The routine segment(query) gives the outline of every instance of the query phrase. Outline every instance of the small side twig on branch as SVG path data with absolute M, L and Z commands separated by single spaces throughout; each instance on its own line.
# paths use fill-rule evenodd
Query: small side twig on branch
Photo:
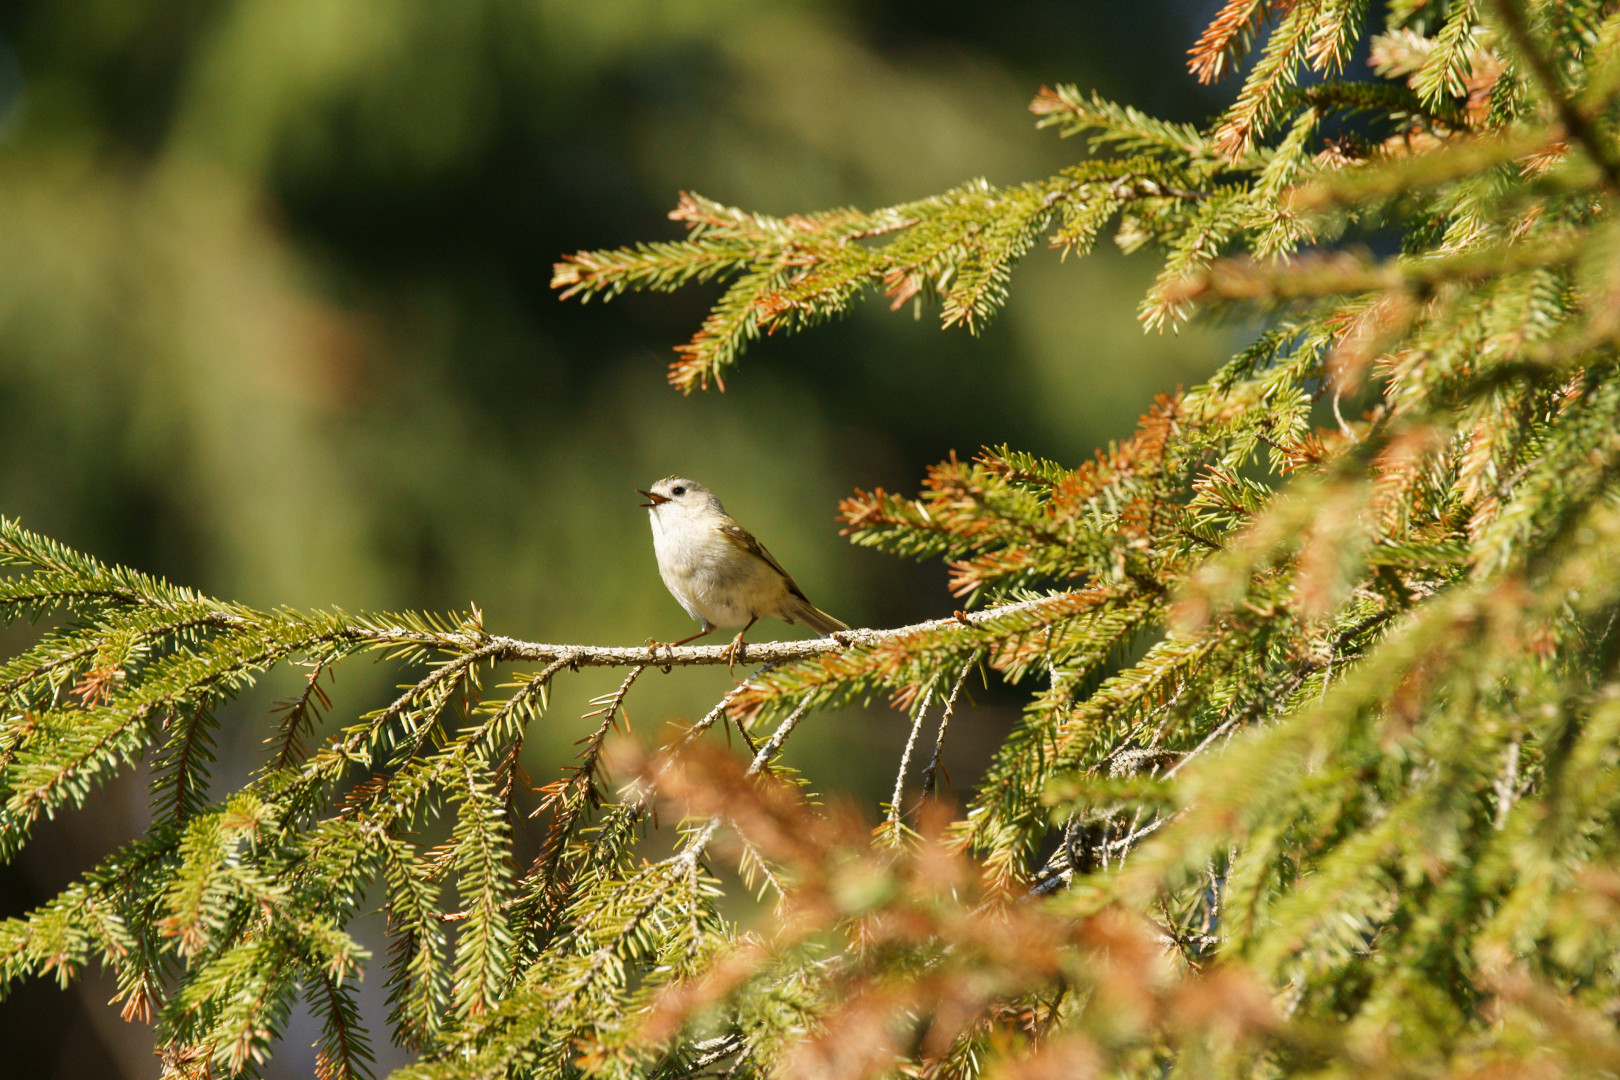
M 946 700 L 937 730 L 936 743 L 931 759 L 921 778 L 920 785 L 923 799 L 931 796 L 935 793 L 936 779 L 940 769 L 940 762 L 947 732 L 960 693 L 968 675 L 979 662 L 980 655 L 976 653 L 964 666 Z
M 910 767 L 911 758 L 928 709 L 933 699 L 933 691 L 929 690 L 925 695 L 914 720 L 900 761 L 887 817 L 887 825 L 891 828 L 898 827 L 901 817 L 901 805 L 903 794 L 904 781 Z

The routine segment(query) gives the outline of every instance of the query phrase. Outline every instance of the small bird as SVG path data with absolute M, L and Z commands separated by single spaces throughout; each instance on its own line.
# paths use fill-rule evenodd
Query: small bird
M 850 630 L 849 625 L 815 608 L 777 560 L 757 540 L 726 513 L 719 499 L 702 484 L 674 475 L 637 492 L 646 497 L 660 575 L 669 591 L 689 614 L 702 622 L 702 630 L 670 646 L 683 644 L 709 633 L 717 627 L 742 627 L 730 645 L 728 671 L 732 671 L 744 646 L 744 634 L 763 616 L 772 615 L 792 625 L 798 619 L 821 635 Z

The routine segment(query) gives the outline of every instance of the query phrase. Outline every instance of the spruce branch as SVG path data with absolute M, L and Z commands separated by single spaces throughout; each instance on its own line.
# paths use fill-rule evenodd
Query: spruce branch
M 363 1080 L 372 1076 L 373 1052 L 360 1021 L 359 1007 L 351 990 L 331 977 L 328 972 L 316 972 L 317 990 L 312 999 L 312 1009 L 323 1024 L 323 1039 L 317 1051 L 315 1070 L 317 1080 Z
M 295 697 L 277 704 L 276 709 L 285 713 L 280 732 L 265 741 L 275 749 L 274 759 L 265 768 L 270 771 L 288 768 L 302 761 L 307 752 L 303 740 L 313 729 L 322 714 L 331 709 L 331 699 L 320 685 L 320 679 L 329 669 L 327 663 L 316 661 L 309 665 L 310 671 L 303 690 Z
M 1565 130 L 1602 173 L 1604 190 L 1611 196 L 1620 196 L 1620 165 L 1611 146 L 1612 140 L 1604 138 L 1597 130 L 1592 118 L 1584 112 L 1567 92 L 1551 61 L 1533 35 L 1523 10 L 1517 0 L 1490 0 L 1497 19 L 1507 31 L 1518 53 L 1543 91 Z
M 1265 19 L 1294 7 L 1292 0 L 1227 0 L 1190 51 L 1188 66 L 1200 83 L 1209 84 L 1221 78 L 1241 61 Z
M 1207 296 L 1227 300 L 1268 301 L 1283 302 L 1369 292 L 1425 294 L 1442 284 L 1486 281 L 1505 272 L 1553 267 L 1570 263 L 1582 255 L 1583 241 L 1577 236 L 1554 236 L 1538 244 L 1511 244 L 1418 262 L 1391 260 L 1376 264 L 1348 254 L 1302 258 L 1275 267 L 1237 260 L 1220 263 L 1167 291 L 1173 300 L 1196 300 Z
M 387 911 L 389 1035 L 418 1055 L 406 1076 L 450 1080 L 479 1076 L 904 1075 L 974 1080 L 990 1075 L 1403 1075 L 1445 1069 L 1577 1072 L 1613 1062 L 1604 1003 L 1620 998 L 1620 798 L 1613 747 L 1620 742 L 1620 352 L 1612 164 L 1599 144 L 1614 88 L 1620 19 L 1590 3 L 1504 6 L 1492 39 L 1471 2 L 1374 10 L 1363 0 L 1230 1 L 1193 50 L 1194 70 L 1213 79 L 1259 48 L 1234 107 L 1208 126 L 1167 123 L 1069 86 L 1041 90 L 1030 108 L 1089 155 L 1050 176 L 1005 186 L 976 181 L 894 207 L 764 216 L 683 192 L 673 214 L 684 239 L 563 257 L 554 284 L 574 299 L 716 281 L 725 292 L 671 373 L 683 390 L 721 381 L 751 340 L 836 318 L 870 292 L 976 333 L 1006 300 L 1015 264 L 1043 243 L 1083 254 L 1103 236 L 1165 257 L 1143 315 L 1166 325 L 1214 308 L 1265 325 L 1206 383 L 1154 402 L 1132 435 L 1075 464 L 997 446 L 929 468 L 915 496 L 857 490 L 839 509 L 851 542 L 944 565 L 963 612 L 913 625 L 746 647 L 753 673 L 662 746 L 606 770 L 610 736 L 651 669 L 728 663 L 728 650 L 530 642 L 486 630 L 481 616 L 255 611 L 100 562 L 0 519 L 0 615 L 49 620 L 0 662 L 0 855 L 30 844 L 35 820 L 82 805 L 104 779 L 145 759 L 159 811 L 148 832 L 26 915 L 0 922 L 0 982 L 109 968 L 128 1017 L 154 1020 L 167 1068 L 196 1075 L 257 1067 L 301 996 L 320 1023 L 322 1074 L 358 1075 L 368 1061 L 352 988 L 367 960 L 347 931 L 373 896 Z M 876 836 L 861 813 L 811 799 L 779 753 L 811 712 L 883 696 L 914 715 Z M 1024 706 L 955 820 L 933 796 L 955 707 L 973 669 L 997 672 Z M 276 665 L 305 665 L 293 697 L 271 714 L 265 765 L 234 792 L 211 792 L 205 765 L 221 705 Z M 556 679 L 583 667 L 621 668 L 616 688 L 591 702 L 578 758 L 539 786 L 540 822 L 516 813 L 530 794 L 524 760 Z M 333 723 L 323 679 L 366 652 L 399 666 L 400 690 Z M 730 921 L 721 858 L 774 903 L 755 930 Z M 1300 79 L 1340 72 L 1378 16 L 1373 82 Z M 934 747 L 909 816 L 903 798 L 930 710 L 939 709 Z M 1374 259 L 1350 241 L 1371 234 L 1400 251 Z M 505 665 L 528 665 L 486 695 L 483 681 Z M 746 754 L 708 735 L 735 723 Z M 1532 79 L 1558 120 L 1536 115 Z

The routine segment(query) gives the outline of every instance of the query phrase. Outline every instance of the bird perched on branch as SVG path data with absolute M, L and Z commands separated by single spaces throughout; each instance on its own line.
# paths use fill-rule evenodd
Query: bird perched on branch
M 673 475 L 638 493 L 646 497 L 660 575 L 669 591 L 689 614 L 702 622 L 702 629 L 669 647 L 692 641 L 719 627 L 742 627 L 728 648 L 728 671 L 732 671 L 744 648 L 744 635 L 761 617 L 770 615 L 792 624 L 800 620 L 820 635 L 849 630 L 848 625 L 813 606 L 787 572 L 765 547 L 726 513 L 719 499 L 707 488 L 694 481 Z

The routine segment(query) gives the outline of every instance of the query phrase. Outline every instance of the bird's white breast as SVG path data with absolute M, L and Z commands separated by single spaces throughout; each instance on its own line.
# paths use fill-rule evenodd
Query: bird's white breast
M 659 572 L 667 588 L 689 614 L 716 627 L 744 626 L 756 617 L 775 614 L 787 590 L 781 578 L 761 559 L 745 551 L 719 530 L 721 523 L 706 516 L 700 519 L 668 504 L 649 511 Z

